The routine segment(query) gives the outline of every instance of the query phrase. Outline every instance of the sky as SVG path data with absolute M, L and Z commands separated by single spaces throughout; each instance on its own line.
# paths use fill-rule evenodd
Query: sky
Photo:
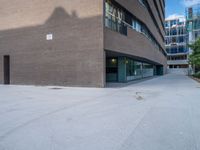
M 194 4 L 200 3 L 200 0 L 165 0 L 166 2 L 166 17 L 168 17 L 172 15 L 185 15 L 185 7 L 188 7 Z

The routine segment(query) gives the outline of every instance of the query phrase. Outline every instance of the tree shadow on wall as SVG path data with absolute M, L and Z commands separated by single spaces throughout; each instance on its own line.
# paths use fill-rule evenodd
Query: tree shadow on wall
M 16 77 L 16 83 L 48 85 L 51 80 L 52 84 L 59 85 L 73 84 L 74 85 L 88 85 L 91 78 L 88 74 L 91 74 L 97 80 L 101 78 L 95 74 L 99 69 L 101 64 L 96 61 L 103 59 L 103 46 L 102 42 L 103 36 L 103 32 L 102 15 L 82 18 L 80 18 L 75 10 L 70 14 L 66 12 L 64 8 L 60 7 L 57 7 L 43 25 L 25 27 L 0 31 L 0 57 L 4 55 L 10 55 L 13 62 L 15 63 L 12 69 Z M 46 36 L 51 33 L 53 36 L 53 40 L 47 40 Z
M 101 27 L 102 23 L 101 20 L 102 20 L 100 15 L 98 16 L 91 17 L 79 18 L 77 13 L 76 11 L 72 11 L 70 15 L 65 9 L 61 7 L 57 7 L 50 16 L 45 22 L 45 23 L 41 25 L 31 26 L 13 29 L 0 30 L 0 37 L 2 40 L 6 37 L 11 36 L 18 36 L 18 40 L 20 38 L 19 36 L 23 37 L 23 35 L 33 34 L 35 32 L 56 32 L 59 30 L 55 28 L 57 27 L 61 27 L 61 28 L 60 31 L 64 33 L 64 32 L 68 32 L 70 35 L 72 32 L 77 33 L 72 29 L 76 28 L 79 32 L 80 36 L 84 31 L 91 31 L 92 27 L 94 30 L 96 27 L 97 31 L 100 25 Z M 62 27 L 65 26 L 64 30 Z

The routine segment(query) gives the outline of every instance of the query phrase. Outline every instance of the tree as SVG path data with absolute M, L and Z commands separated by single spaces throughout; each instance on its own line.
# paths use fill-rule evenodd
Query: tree
M 194 65 L 196 69 L 200 69 L 200 38 L 193 44 L 189 45 L 189 46 L 193 51 L 193 52 L 189 57 L 189 62 L 190 62 L 193 67 Z

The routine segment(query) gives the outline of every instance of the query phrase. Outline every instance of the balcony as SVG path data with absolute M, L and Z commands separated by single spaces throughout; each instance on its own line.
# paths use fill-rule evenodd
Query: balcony
M 172 43 L 164 45 L 167 47 L 175 47 L 180 46 L 184 46 L 188 45 L 184 42 L 180 43 Z
M 167 61 L 167 64 L 170 65 L 178 65 L 176 64 L 183 65 L 187 65 L 188 64 L 188 60 L 187 59 L 185 60 L 171 60 Z

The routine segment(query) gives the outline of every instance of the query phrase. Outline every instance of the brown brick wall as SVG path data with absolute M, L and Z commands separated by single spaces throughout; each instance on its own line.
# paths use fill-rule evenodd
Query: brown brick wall
M 141 4 L 139 1 L 140 0 L 125 0 L 127 1 L 121 0 L 116 0 L 118 3 L 124 7 L 138 18 L 147 25 L 150 30 L 154 35 L 158 42 L 160 43 L 164 50 L 165 47 L 162 39 L 152 19 L 147 9 L 142 5 Z M 155 11 L 157 10 L 152 10 Z
M 158 13 L 160 13 L 158 9 L 158 12 L 155 5 L 153 1 L 154 0 L 148 0 L 150 6 L 154 16 L 159 26 L 161 32 L 163 36 L 165 36 L 164 31 L 164 27 L 163 29 L 162 23 L 159 17 Z M 159 10 L 159 5 L 158 4 L 158 8 Z
M 107 50 L 111 50 L 114 51 L 131 55 L 148 59 L 149 60 L 159 63 L 159 64 L 166 65 L 166 59 L 161 52 L 155 49 L 154 45 L 142 34 L 135 31 L 131 29 L 128 29 L 128 35 L 127 37 L 116 32 L 109 30 L 111 29 L 106 29 L 105 36 L 105 47 Z
M 2 69 L 3 64 L 2 55 L 10 55 L 11 61 L 11 84 L 26 84 L 49 85 L 60 85 L 83 86 L 94 86 L 101 87 L 105 85 L 104 68 L 103 34 L 103 0 L 85 0 L 84 3 L 79 0 L 68 1 L 64 0 L 53 1 L 51 0 L 29 0 L 31 1 L 23 0 L 13 0 L 12 3 L 9 1 L 0 0 L 1 7 L 0 10 L 0 66 L 0 83 L 3 83 L 3 73 Z M 46 41 L 46 34 L 53 33 L 53 41 Z
M 112 50 L 149 59 L 161 64 L 165 65 L 166 60 L 162 54 L 154 49 L 154 47 L 146 37 L 132 30 L 128 30 L 128 37 L 124 36 L 105 28 L 103 24 L 103 0 L 75 0 L 71 1 L 67 0 L 59 0 L 55 1 L 51 0 L 12 0 L 12 2 L 4 0 L 0 0 L 0 74 L 0 83 L 3 83 L 3 55 L 10 55 L 11 65 L 11 84 L 24 84 L 47 85 L 59 85 L 82 86 L 88 86 L 103 87 L 105 84 L 105 54 L 104 49 Z M 125 7 L 132 13 L 146 24 L 159 42 L 164 48 L 164 44 L 147 10 L 136 0 L 115 0 Z M 46 35 L 51 32 L 53 35 L 53 41 L 46 41 Z

